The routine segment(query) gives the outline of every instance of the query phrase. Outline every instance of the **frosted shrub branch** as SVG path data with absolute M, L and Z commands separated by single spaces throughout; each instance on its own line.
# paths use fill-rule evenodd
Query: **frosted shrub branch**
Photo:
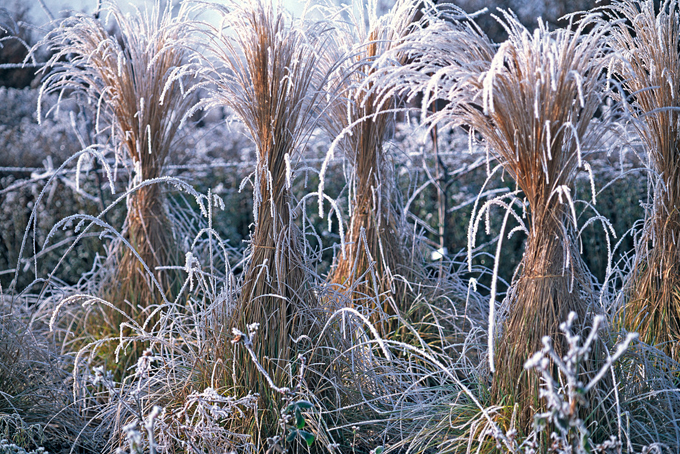
M 598 338 L 598 333 L 605 317 L 596 316 L 589 334 L 581 345 L 581 336 L 572 332 L 577 317 L 575 312 L 571 312 L 567 320 L 559 325 L 566 339 L 569 349 L 565 356 L 561 357 L 555 351 L 552 339 L 546 335 L 542 341 L 544 346 L 541 351 L 537 352 L 525 363 L 524 368 L 528 370 L 534 370 L 542 376 L 542 382 L 539 397 L 546 400 L 547 412 L 535 415 L 535 431 L 540 432 L 550 425 L 555 432 L 551 435 L 553 445 L 560 452 L 571 452 L 582 453 L 589 452 L 594 448 L 585 423 L 579 416 L 579 408 L 587 404 L 586 397 L 604 377 L 613 365 L 625 352 L 633 341 L 638 337 L 637 333 L 628 333 L 623 341 L 618 344 L 613 355 L 608 353 L 606 361 L 595 375 L 587 383 L 581 382 L 582 372 L 581 367 L 589 356 Z M 559 369 L 559 381 L 555 378 L 552 363 Z

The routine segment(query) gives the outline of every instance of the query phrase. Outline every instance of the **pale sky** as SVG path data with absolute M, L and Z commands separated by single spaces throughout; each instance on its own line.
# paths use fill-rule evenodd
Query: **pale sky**
M 68 10 L 72 10 L 80 12 L 90 13 L 96 8 L 97 0 L 44 0 L 45 4 L 54 16 L 59 17 L 61 16 L 60 12 Z M 31 3 L 31 16 L 38 24 L 46 22 L 49 20 L 48 16 L 43 10 L 40 4 L 39 0 L 23 0 L 27 3 Z M 128 3 L 128 0 L 124 0 L 121 5 Z
M 74 10 L 79 12 L 92 13 L 97 5 L 97 0 L 44 0 L 45 4 L 55 17 L 61 17 L 60 12 L 68 10 Z M 42 24 L 50 20 L 42 8 L 39 0 L 9 0 L 12 2 L 31 4 L 31 16 L 36 24 Z M 283 2 L 292 12 L 296 14 L 302 11 L 304 4 L 303 0 L 283 0 Z M 146 3 L 152 4 L 154 0 L 117 0 L 120 6 L 124 9 L 132 4 L 140 6 Z

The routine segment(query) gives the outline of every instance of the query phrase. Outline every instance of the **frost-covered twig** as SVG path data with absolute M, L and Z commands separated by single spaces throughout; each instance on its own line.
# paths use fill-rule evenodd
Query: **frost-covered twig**
M 565 452 L 585 453 L 594 448 L 586 423 L 580 418 L 579 409 L 586 404 L 586 395 L 592 391 L 614 364 L 623 354 L 637 337 L 637 333 L 629 333 L 623 341 L 619 343 L 613 355 L 607 354 L 607 359 L 596 374 L 590 377 L 587 384 L 581 381 L 583 363 L 587 360 L 599 336 L 598 332 L 605 319 L 601 316 L 595 317 L 589 334 L 581 344 L 582 338 L 573 331 L 577 313 L 571 312 L 567 320 L 560 325 L 568 344 L 568 352 L 562 358 L 554 349 L 552 339 L 547 336 L 543 338 L 543 349 L 532 356 L 523 366 L 528 370 L 534 369 L 542 376 L 542 382 L 539 397 L 546 401 L 547 411 L 535 415 L 535 431 L 540 432 L 549 427 L 554 431 L 550 437 L 553 441 L 553 446 Z M 553 363 L 559 371 L 559 379 L 554 376 Z

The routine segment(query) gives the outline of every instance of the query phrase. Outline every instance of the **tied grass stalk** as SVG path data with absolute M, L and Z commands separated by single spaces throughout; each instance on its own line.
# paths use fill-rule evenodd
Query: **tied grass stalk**
M 377 2 L 371 1 L 366 5 L 358 1 L 335 14 L 347 14 L 336 31 L 336 45 L 332 47 L 338 55 L 332 54 L 332 60 L 340 62 L 330 82 L 337 95 L 329 110 L 326 128 L 335 140 L 327 157 L 332 157 L 336 145 L 351 167 L 350 186 L 351 220 L 344 251 L 339 255 L 329 280 L 350 289 L 349 304 L 366 306 L 365 300 L 373 302 L 372 295 L 383 302 L 373 309 L 375 322 L 385 316 L 407 312 L 406 290 L 391 276 L 404 273 L 407 254 L 399 215 L 394 204 L 396 194 L 386 143 L 392 130 L 395 100 L 380 99 L 378 90 L 370 79 L 376 72 L 375 63 L 377 59 L 398 44 L 401 38 L 409 32 L 419 8 L 411 0 L 398 1 L 388 15 L 377 17 Z M 370 274 L 377 277 L 377 292 L 371 279 L 366 279 L 370 268 L 375 272 Z M 324 170 L 321 171 L 319 195 L 323 193 Z M 390 329 L 380 324 L 384 335 Z
M 173 271 L 156 271 L 157 267 L 177 262 L 178 255 L 162 192 L 158 185 L 142 185 L 144 181 L 161 177 L 166 162 L 173 148 L 180 121 L 192 102 L 184 90 L 192 81 L 173 78 L 173 70 L 185 62 L 189 53 L 183 43 L 186 37 L 187 9 L 182 7 L 177 15 L 172 15 L 172 3 L 158 0 L 148 9 L 138 10 L 133 14 L 124 14 L 114 2 L 103 2 L 100 16 L 114 23 L 117 33 L 108 32 L 103 22 L 93 16 L 81 14 L 68 17 L 42 41 L 53 54 L 46 66 L 48 71 L 41 89 L 41 95 L 53 93 L 80 100 L 95 112 L 94 128 L 97 137 L 106 139 L 115 152 L 116 161 L 131 167 L 134 175 L 129 187 L 141 186 L 128 196 L 123 235 L 135 251 L 128 249 L 121 242 L 114 244 L 110 258 L 116 270 L 100 284 L 104 298 L 136 319 L 143 320 L 145 307 L 165 301 L 180 281 Z M 162 292 L 153 289 L 142 262 L 153 272 Z M 111 329 L 117 330 L 119 321 L 114 315 Z
M 592 279 L 579 254 L 577 220 L 572 197 L 575 177 L 583 165 L 583 155 L 599 143 L 609 121 L 607 114 L 595 119 L 608 88 L 607 70 L 611 57 L 604 38 L 608 26 L 588 14 L 577 24 L 572 23 L 565 29 L 550 32 L 542 22 L 532 35 L 510 12 L 498 19 L 508 32 L 508 40 L 496 48 L 474 23 L 454 9 L 440 11 L 448 20 L 435 21 L 417 38 L 406 44 L 414 58 L 409 65 L 400 70 L 408 81 L 401 89 L 424 92 L 423 114 L 438 100 L 448 101 L 447 106 L 425 119 L 432 125 L 464 126 L 481 137 L 504 171 L 514 179 L 524 198 L 520 200 L 516 192 L 493 199 L 474 211 L 470 229 L 470 251 L 474 248 L 477 227 L 485 212 L 494 205 L 509 210 L 515 203 L 527 214 L 513 213 L 520 229 L 528 235 L 524 256 L 503 304 L 508 312 L 503 319 L 502 333 L 493 335 L 497 322 L 493 315 L 490 320 L 490 368 L 494 372 L 492 393 L 498 401 L 511 405 L 519 403 L 518 427 L 526 433 L 530 429 L 532 411 L 544 407 L 539 398 L 539 379 L 526 374 L 521 365 L 540 348 L 544 336 L 554 339 L 555 349 L 562 356 L 567 345 L 559 332 L 559 325 L 573 310 L 581 325 L 589 323 L 594 294 Z M 584 365 L 585 373 L 594 370 L 595 364 Z M 496 303 L 492 296 L 490 303 L 492 310 Z
M 492 393 L 501 400 L 507 396 L 520 404 L 519 426 L 526 430 L 531 423 L 531 408 L 541 408 L 546 404 L 538 399 L 539 378 L 524 374 L 521 364 L 539 349 L 544 335 L 554 339 L 556 353 L 566 355 L 566 341 L 559 333 L 559 324 L 572 312 L 578 315 L 579 329 L 590 320 L 594 293 L 591 276 L 579 254 L 576 215 L 570 195 L 574 188 L 574 180 L 582 163 L 582 152 L 598 144 L 604 126 L 595 117 L 607 87 L 606 69 L 610 59 L 603 36 L 607 27 L 601 26 L 587 32 L 588 21 L 551 33 L 542 24 L 532 36 L 510 15 L 505 16 L 510 38 L 499 49 L 482 83 L 482 112 L 470 110 L 470 125 L 486 139 L 504 168 L 515 180 L 526 199 L 528 237 L 520 271 L 508 294 L 509 311 L 503 327 L 504 333 L 497 340 L 496 362 L 502 364 L 503 358 L 516 358 L 515 364 L 499 368 L 494 378 Z M 597 354 L 583 366 L 586 374 L 596 370 Z
M 224 332 L 222 347 L 234 366 L 233 383 L 228 384 L 242 392 L 258 392 L 261 397 L 261 427 L 252 429 L 256 438 L 270 436 L 276 431 L 282 397 L 272 392 L 246 351 L 239 346 L 228 347 L 229 327 L 242 329 L 257 322 L 260 328 L 253 340 L 253 351 L 276 386 L 284 388 L 287 375 L 284 367 L 296 356 L 292 339 L 300 333 L 307 334 L 314 319 L 309 316 L 309 309 L 317 306 L 303 250 L 303 237 L 294 219 L 298 213 L 290 185 L 294 175 L 295 164 L 317 121 L 326 77 L 318 50 L 324 48 L 323 31 L 314 23 L 303 19 L 293 20 L 278 1 L 245 0 L 229 2 L 227 7 L 212 6 L 221 16 L 221 27 L 205 26 L 210 59 L 201 63 L 207 81 L 204 87 L 209 91 L 203 107 L 226 106 L 244 125 L 256 148 L 257 162 L 253 180 L 255 225 L 249 248 L 249 257 L 237 306 Z
M 654 1 L 615 2 L 608 8 L 614 19 L 625 19 L 615 22 L 611 39 L 612 45 L 621 55 L 620 73 L 624 90 L 629 93 L 630 113 L 647 155 L 648 165 L 652 171 L 652 202 L 648 209 L 644 224 L 636 243 L 636 255 L 632 271 L 627 281 L 625 294 L 626 300 L 622 319 L 626 329 L 638 332 L 642 341 L 658 346 L 677 361 L 680 357 L 678 346 L 680 339 L 680 249 L 677 244 L 680 234 L 680 91 L 680 4 L 676 1 L 664 1 L 657 12 Z

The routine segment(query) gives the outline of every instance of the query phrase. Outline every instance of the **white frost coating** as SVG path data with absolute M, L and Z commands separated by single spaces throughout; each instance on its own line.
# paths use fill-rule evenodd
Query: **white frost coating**
M 37 103 L 37 120 L 39 125 L 42 125 L 42 100 L 46 85 L 44 84 L 40 86 Z
M 76 170 L 75 181 L 76 191 L 80 191 L 80 176 L 82 169 L 82 165 L 84 161 L 88 160 L 89 156 L 90 157 L 89 153 L 84 153 L 79 156 L 79 157 L 77 161 Z
M 556 65 L 554 53 L 550 52 L 548 54 L 550 65 L 550 77 L 551 87 L 552 91 L 557 91 L 557 82 Z
M 125 60 L 124 56 L 122 52 L 120 52 L 119 54 L 118 52 L 117 65 L 117 69 L 118 77 L 122 77 L 123 70 L 122 70 L 124 63 L 125 65 Z
M 565 199 L 569 206 L 572 216 L 572 220 L 575 228 L 578 229 L 577 222 L 577 218 L 574 205 L 573 200 L 571 196 L 571 191 L 569 187 L 565 185 L 560 185 L 554 190 L 550 197 L 551 199 L 553 195 L 557 194 L 559 199 L 559 203 L 565 203 Z
M 500 46 L 498 51 L 492 60 L 489 70 L 481 75 L 480 77 L 483 83 L 483 110 L 485 115 L 489 115 L 495 112 L 493 97 L 493 84 L 496 73 L 502 71 L 505 58 L 505 52 L 509 49 L 510 45 L 506 42 Z
M 273 180 L 273 176 L 269 170 L 267 170 L 266 175 L 268 186 L 270 206 L 270 212 L 272 219 L 275 219 L 276 213 L 276 211 L 274 201 Z M 276 225 L 276 223 L 273 224 Z
M 544 158 L 540 160 L 541 167 L 544 173 L 546 181 L 547 186 L 550 182 L 550 177 L 547 166 L 548 160 L 546 149 L 547 147 L 541 150 L 543 157 Z
M 472 211 L 468 228 L 467 238 L 468 250 L 468 271 L 472 273 L 472 251 L 475 247 L 478 224 L 474 221 L 479 214 L 478 209 L 480 200 L 487 186 L 490 182 L 492 177 L 502 166 L 498 165 L 492 171 L 488 172 L 488 176 L 475 200 Z
M 509 216 L 512 211 L 512 206 L 516 200 L 512 199 L 508 206 L 505 213 L 498 240 L 492 278 L 490 300 L 489 304 L 488 335 L 488 354 L 490 370 L 492 373 L 495 372 L 494 349 L 495 337 L 495 302 L 497 290 L 498 272 L 502 244 L 505 230 Z
M 583 164 L 585 169 L 588 173 L 590 185 L 592 200 L 593 205 L 596 205 L 596 191 L 593 172 L 591 167 L 589 163 L 588 162 L 584 162 Z
M 577 71 L 573 70 L 570 72 L 574 77 L 577 89 L 581 108 L 585 107 L 585 101 L 583 92 L 582 81 L 582 77 Z
M 478 281 L 473 277 L 472 276 L 469 280 L 468 285 L 468 289 L 471 290 L 476 293 L 478 291 L 477 288 Z M 469 292 L 468 295 L 469 297 Z
M 540 91 L 540 80 L 536 85 L 535 90 L 534 111 L 534 116 L 536 120 L 540 119 L 539 101 L 540 95 L 539 97 Z
M 97 151 L 95 153 L 95 157 L 98 158 L 102 166 L 106 173 L 106 175 L 110 188 L 112 194 L 115 194 L 115 189 L 114 185 L 115 177 L 112 173 L 111 167 L 104 157 L 101 152 Z
M 567 273 L 569 266 L 571 262 L 571 254 L 569 244 L 568 246 L 568 243 L 564 249 L 564 256 L 565 256 L 562 270 L 563 276 Z M 571 273 L 571 277 L 570 292 L 574 289 L 573 288 L 574 273 Z
M 546 120 L 545 124 L 546 132 L 546 148 L 548 160 L 552 160 L 552 155 L 551 150 L 552 140 L 551 135 L 550 120 Z
M 190 251 L 186 253 L 184 271 L 188 274 L 187 278 L 190 287 L 190 291 L 193 291 L 194 287 L 194 282 L 193 277 L 195 271 L 200 271 L 200 264 L 197 258 Z
M 507 238 L 508 240 L 511 239 L 515 232 L 524 232 L 526 231 L 524 226 L 520 225 L 515 227 L 508 233 Z
M 286 187 L 289 191 L 291 188 L 291 172 L 292 174 L 291 168 L 290 155 L 287 151 L 284 156 L 285 165 L 286 169 Z
M 334 151 L 338 138 L 331 145 L 326 156 L 322 165 L 321 170 L 319 174 L 318 205 L 319 216 L 322 220 L 324 216 L 323 197 L 323 193 L 325 185 L 325 176 L 329 162 L 333 159 L 334 155 Z
M 672 79 L 672 75 L 664 68 L 664 72 L 666 72 L 666 80 L 669 86 L 671 93 L 671 97 L 674 101 L 675 97 L 675 93 L 674 84 Z
M 577 130 L 575 126 L 572 122 L 567 122 L 562 126 L 570 129 L 573 138 L 576 144 L 577 150 L 577 164 L 579 168 L 583 166 L 582 152 L 580 139 Z
M 346 250 L 345 252 L 346 247 L 344 231 L 344 226 L 342 217 L 341 212 L 338 207 L 336 203 L 333 199 L 326 195 L 324 195 L 331 204 L 332 208 L 335 212 L 338 219 L 339 234 L 341 246 L 342 255 L 343 259 L 346 259 Z M 330 230 L 330 224 L 329 226 L 329 232 Z
M 257 169 L 254 173 L 253 194 L 253 215 L 255 225 L 259 222 L 259 207 L 262 202 L 262 195 L 260 189 L 261 182 L 260 181 L 260 171 Z M 245 179 L 243 183 L 245 183 Z
M 101 131 L 100 126 L 101 108 L 104 101 L 104 97 L 107 92 L 106 90 L 103 90 L 98 99 L 97 106 L 97 110 L 95 118 L 95 133 L 99 135 Z M 115 135 L 115 130 L 111 133 Z M 116 138 L 112 137 L 112 140 Z M 115 139 L 114 142 L 115 144 Z

